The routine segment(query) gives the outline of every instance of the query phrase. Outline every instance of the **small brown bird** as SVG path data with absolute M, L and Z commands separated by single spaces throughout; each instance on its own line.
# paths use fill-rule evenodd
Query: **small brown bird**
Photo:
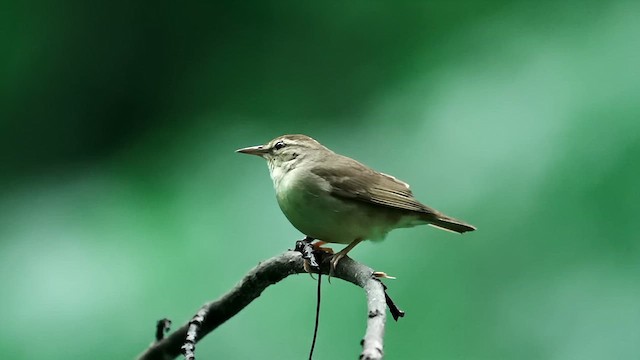
M 417 201 L 414 197 L 408 185 L 392 176 L 376 171 L 351 158 L 335 153 L 310 137 L 303 135 L 282 135 L 265 144 L 236 150 L 240 153 L 256 155 L 266 159 L 274 185 L 279 206 L 292 225 L 304 234 L 323 243 L 349 244 L 331 259 L 332 270 L 347 253 L 363 240 L 382 240 L 390 230 L 425 224 L 457 233 L 476 230 L 474 226 L 446 215 Z

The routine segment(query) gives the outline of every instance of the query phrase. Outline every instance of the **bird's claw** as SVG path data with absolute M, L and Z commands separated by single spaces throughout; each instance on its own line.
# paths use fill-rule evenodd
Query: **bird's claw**
M 339 252 L 340 253 L 333 254 L 333 255 L 330 260 L 330 266 L 328 279 L 330 283 L 330 281 L 331 277 L 334 276 L 335 271 L 337 267 L 339 261 L 345 256 L 343 253 Z

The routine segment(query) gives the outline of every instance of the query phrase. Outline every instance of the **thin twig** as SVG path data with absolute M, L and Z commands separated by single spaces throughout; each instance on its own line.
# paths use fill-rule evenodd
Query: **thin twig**
M 318 330 L 319 322 L 320 311 L 321 297 L 321 285 L 322 273 L 318 274 L 317 287 L 317 302 L 315 318 L 315 322 L 312 342 L 309 355 L 309 360 L 312 360 L 314 350 L 316 342 Z
M 406 313 L 402 310 L 398 308 L 398 307 L 387 293 L 387 287 L 383 282 L 382 284 L 385 296 L 385 301 L 395 321 L 397 322 L 400 317 L 404 317 Z
M 301 252 L 293 251 L 287 251 L 261 263 L 253 269 L 232 289 L 218 299 L 204 305 L 201 310 L 206 309 L 208 314 L 202 320 L 199 331 L 193 343 L 200 340 L 223 323 L 235 315 L 255 299 L 269 286 L 278 282 L 292 274 L 305 273 Z M 359 359 L 374 360 L 381 359 L 383 354 L 383 340 L 386 310 L 385 293 L 381 282 L 374 278 L 372 269 L 345 256 L 339 263 L 333 276 L 347 281 L 362 287 L 367 295 L 368 314 L 367 329 L 362 342 L 363 350 Z M 153 344 L 137 358 L 140 360 L 161 360 L 172 359 L 178 356 L 185 341 L 191 321 L 159 341 Z M 328 260 L 329 256 L 321 255 L 320 260 L 321 274 L 328 274 L 329 267 Z

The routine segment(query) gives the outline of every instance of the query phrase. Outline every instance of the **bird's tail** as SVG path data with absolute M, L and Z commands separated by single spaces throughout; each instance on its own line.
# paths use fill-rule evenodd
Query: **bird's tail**
M 476 230 L 475 227 L 460 220 L 453 218 L 447 216 L 442 214 L 429 214 L 430 216 L 425 219 L 432 226 L 440 229 L 457 233 L 463 233 Z

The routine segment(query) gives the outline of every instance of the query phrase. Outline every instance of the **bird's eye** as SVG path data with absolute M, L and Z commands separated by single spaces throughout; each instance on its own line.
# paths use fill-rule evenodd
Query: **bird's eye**
M 274 149 L 278 150 L 283 148 L 285 147 L 285 143 L 283 141 L 279 141 L 274 144 Z

